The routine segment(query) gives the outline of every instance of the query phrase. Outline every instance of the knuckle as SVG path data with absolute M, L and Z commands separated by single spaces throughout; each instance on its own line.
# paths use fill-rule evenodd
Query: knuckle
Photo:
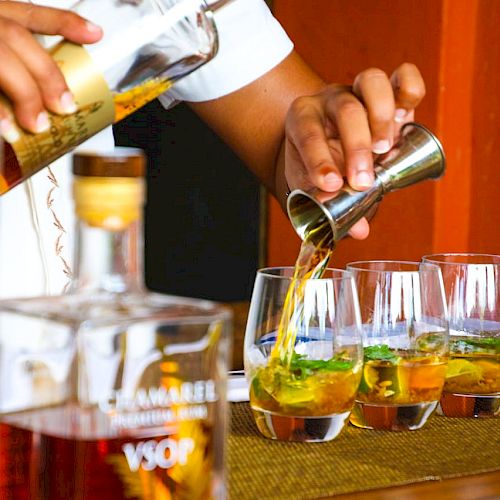
M 348 94 L 352 94 L 352 90 L 353 90 L 352 86 L 348 85 L 341 84 L 337 84 L 333 83 L 335 84 L 328 84 L 321 92 L 321 94 L 325 97 L 334 97 L 338 95 L 347 93 Z
M 66 33 L 70 32 L 77 28 L 82 22 L 82 18 L 74 12 L 68 11 L 58 12 L 58 13 L 54 20 L 55 25 L 54 27 L 56 32 L 62 35 Z
M 302 96 L 295 99 L 292 103 L 290 107 L 290 114 L 295 115 L 300 115 L 310 108 L 311 104 L 312 104 L 313 98 L 306 96 Z
M 39 83 L 40 87 L 43 88 L 44 92 L 55 93 L 62 93 L 66 87 L 65 81 L 56 63 L 48 56 L 42 55 L 44 56 L 38 58 L 37 65 L 38 65 L 36 77 L 40 80 Z
M 388 80 L 387 74 L 382 70 L 378 68 L 372 67 L 374 68 L 369 68 L 361 72 L 356 78 L 356 82 L 361 86 L 371 81 L 376 80 Z
M 37 109 L 42 106 L 40 106 L 40 95 L 38 91 L 35 86 L 27 85 L 22 88 L 23 89 L 18 89 L 16 93 L 12 97 L 12 99 L 16 105 L 20 105 L 24 109 Z
M 313 144 L 315 144 L 322 139 L 321 135 L 315 130 L 308 129 L 302 132 L 296 137 L 296 146 L 300 149 L 304 149 L 308 147 Z
M 20 41 L 18 40 L 25 37 L 26 31 L 21 25 L 14 21 L 9 19 L 2 19 L 2 37 L 10 42 L 15 41 Z
M 365 156 L 366 157 L 371 158 L 372 156 L 371 145 L 358 144 L 354 144 L 349 147 L 349 149 L 346 153 L 352 157 L 356 157 L 357 158 Z
M 81 24 L 83 21 L 81 17 L 77 14 L 73 12 L 69 11 L 64 11 L 63 15 L 60 17 L 60 21 L 63 26 L 68 25 L 73 26 Z
M 390 106 L 377 106 L 369 111 L 370 121 L 376 123 L 377 127 L 385 129 L 389 127 L 392 122 L 394 114 L 394 105 Z
M 347 117 L 350 117 L 354 115 L 358 115 L 361 111 L 364 115 L 364 109 L 361 103 L 357 100 L 349 97 L 350 98 L 342 98 L 338 100 L 337 105 L 337 110 L 339 115 L 343 115 Z

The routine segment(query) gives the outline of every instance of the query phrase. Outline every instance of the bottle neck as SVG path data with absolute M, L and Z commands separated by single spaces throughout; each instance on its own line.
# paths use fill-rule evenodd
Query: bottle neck
M 116 294 L 133 293 L 139 293 L 143 291 L 142 243 L 142 225 L 140 221 L 133 222 L 122 230 L 112 231 L 99 227 L 91 226 L 82 220 L 78 220 L 76 230 L 74 275 L 70 288 L 70 293 L 112 293 Z
M 76 176 L 73 188 L 77 221 L 75 239 L 75 254 L 74 275 L 70 288 L 70 293 L 97 293 L 104 292 L 121 294 L 139 292 L 143 290 L 142 246 L 142 207 L 144 196 L 144 187 L 142 178 L 84 177 Z

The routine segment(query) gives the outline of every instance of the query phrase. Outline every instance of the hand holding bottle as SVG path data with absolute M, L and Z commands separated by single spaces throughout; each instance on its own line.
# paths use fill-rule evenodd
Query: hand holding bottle
M 14 119 L 24 128 L 32 132 L 42 132 L 50 126 L 46 110 L 60 114 L 74 113 L 76 109 L 73 97 L 60 70 L 55 62 L 35 39 L 33 33 L 62 36 L 68 40 L 81 44 L 89 44 L 97 41 L 103 36 L 100 28 L 72 12 L 13 1 L 1 1 L 0 6 L 0 59 L 3 63 L 0 67 L 0 91 L 6 95 L 13 105 L 15 117 L 0 106 L 0 133 L 8 140 L 16 140 L 12 135 L 18 133 L 12 125 Z
M 150 0 L 135 2 L 128 0 L 82 0 L 72 7 L 78 14 L 62 10 L 36 7 L 18 2 L 1 2 L 4 24 L 11 28 L 4 30 L 4 52 L 9 56 L 0 80 L 0 135 L 0 194 L 2 194 L 113 123 L 117 122 L 168 90 L 174 82 L 204 64 L 216 54 L 217 37 L 213 21 L 203 0 L 170 0 L 166 3 Z M 64 39 L 51 46 L 47 53 L 37 44 L 31 32 L 56 35 Z

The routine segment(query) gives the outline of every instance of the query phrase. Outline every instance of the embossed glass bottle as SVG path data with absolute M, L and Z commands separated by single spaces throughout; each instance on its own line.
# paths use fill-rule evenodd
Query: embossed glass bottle
M 225 399 L 230 317 L 226 310 L 210 302 L 148 293 L 142 288 L 139 240 L 143 193 L 142 178 L 144 159 L 140 151 L 123 148 L 107 154 L 78 153 L 74 160 L 74 196 L 78 219 L 75 276 L 67 295 L 0 301 L 0 498 L 158 499 L 169 498 L 205 499 L 225 497 L 223 470 L 225 431 Z
M 74 96 L 78 109 L 74 114 L 66 115 L 49 114 L 51 125 L 47 131 L 37 134 L 28 133 L 16 126 L 16 132 L 7 142 L 0 138 L 0 195 L 12 188 L 107 126 L 120 120 L 168 90 L 176 81 L 204 64 L 215 56 L 218 46 L 217 33 L 213 19 L 212 12 L 231 0 L 210 1 L 206 0 L 81 0 L 71 9 L 103 28 L 104 36 L 97 44 L 82 46 L 63 40 L 48 51 L 60 67 Z M 9 108 L 7 100 L 0 93 L 0 105 Z

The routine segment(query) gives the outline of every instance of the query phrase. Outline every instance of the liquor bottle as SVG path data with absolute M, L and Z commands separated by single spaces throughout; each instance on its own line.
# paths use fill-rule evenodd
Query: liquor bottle
M 228 362 L 230 314 L 223 308 L 208 301 L 148 293 L 142 285 L 140 234 L 143 194 L 144 157 L 139 149 L 119 148 L 109 153 L 77 153 L 74 157 L 74 195 L 77 218 L 74 278 L 67 293 L 59 296 L 0 301 L 0 498 L 95 499 L 224 498 L 225 390 Z
M 214 57 L 218 46 L 217 35 L 212 12 L 225 4 L 228 0 L 211 1 L 199 0 L 81 0 L 71 9 L 103 28 L 104 36 L 98 43 L 82 46 L 63 40 L 51 48 L 49 52 L 60 68 L 75 99 L 78 111 L 69 115 L 49 114 L 50 129 L 38 134 L 29 133 L 14 124 L 15 132 L 8 142 L 0 138 L 0 195 L 6 192 L 107 126 L 120 120 L 168 90 L 175 81 L 195 70 Z M 8 100 L 0 94 L 0 104 L 10 110 Z

